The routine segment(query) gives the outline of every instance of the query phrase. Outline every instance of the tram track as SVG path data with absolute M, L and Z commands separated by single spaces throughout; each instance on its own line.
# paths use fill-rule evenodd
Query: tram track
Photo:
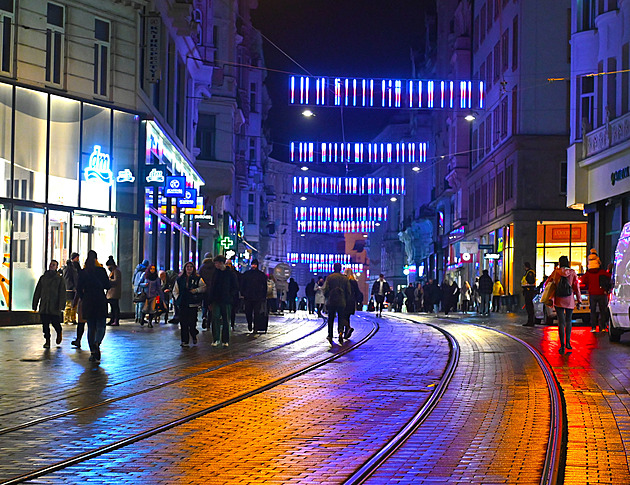
M 448 341 L 451 349 L 448 363 L 442 378 L 433 393 L 420 409 L 409 419 L 404 427 L 375 453 L 349 477 L 344 481 L 344 485 L 353 485 L 366 483 L 380 467 L 384 465 L 391 456 L 404 445 L 413 434 L 418 430 L 433 411 L 446 391 L 457 368 L 460 352 L 460 347 L 455 337 L 448 331 L 437 325 L 408 318 L 398 318 L 396 319 L 432 327 L 444 334 Z M 543 470 L 540 485 L 554 485 L 558 483 L 561 458 L 561 450 L 564 416 L 560 388 L 550 365 L 539 351 L 523 340 L 500 330 L 482 325 L 466 322 L 467 325 L 473 325 L 491 331 L 497 332 L 519 343 L 529 351 L 537 362 L 545 378 L 549 394 L 551 419 Z M 443 321 L 453 324 L 452 320 L 448 319 Z
M 344 345 L 340 350 L 329 356 L 316 362 L 307 365 L 258 387 L 181 417 L 169 421 L 107 444 L 39 468 L 1 482 L 0 485 L 11 485 L 33 480 L 102 455 L 125 447 L 167 431 L 212 413 L 226 408 L 232 405 L 272 389 L 289 381 L 295 379 L 338 359 L 369 341 L 379 330 L 378 323 L 368 320 L 372 325 L 372 329 L 360 340 L 349 345 Z M 322 325 L 316 330 L 308 334 L 310 335 L 324 326 Z

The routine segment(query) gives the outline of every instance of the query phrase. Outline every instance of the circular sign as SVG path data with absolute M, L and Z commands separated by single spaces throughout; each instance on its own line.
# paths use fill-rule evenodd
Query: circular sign
M 176 179 L 174 179 L 170 181 L 170 187 L 174 189 L 177 188 L 179 188 L 180 185 L 178 180 Z
M 472 260 L 473 255 L 470 253 L 462 253 L 461 256 L 462 261 L 466 263 L 471 262 Z
M 279 263 L 274 269 L 274 276 L 279 279 L 282 280 L 286 280 L 290 277 L 291 273 L 291 268 L 288 264 L 284 263 Z

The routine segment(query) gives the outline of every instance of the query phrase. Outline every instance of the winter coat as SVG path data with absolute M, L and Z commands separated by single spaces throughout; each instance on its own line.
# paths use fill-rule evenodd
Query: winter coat
M 211 284 L 213 280 L 213 275 L 216 270 L 213 260 L 211 258 L 207 258 L 202 261 L 202 265 L 199 267 L 198 274 L 203 280 L 206 284 L 206 291 L 208 294 L 211 290 Z
M 277 293 L 276 288 L 275 281 L 271 279 L 267 279 L 267 281 L 266 285 L 267 291 L 266 298 L 269 299 L 276 299 L 277 297 Z
M 64 278 L 55 271 L 47 270 L 40 278 L 36 286 L 33 297 L 32 308 L 36 312 L 39 304 L 39 313 L 51 315 L 62 315 L 66 304 L 66 287 Z
M 492 294 L 494 284 L 492 278 L 486 274 L 482 274 L 479 278 L 479 294 L 484 295 L 484 294 L 488 295 Z
M 376 280 L 372 287 L 371 294 L 374 295 L 379 295 L 380 280 Z M 383 280 L 383 296 L 388 295 L 386 294 L 390 291 L 390 287 L 387 281 Z
M 502 285 L 500 281 L 498 280 L 494 283 L 492 292 L 493 296 L 500 296 L 504 295 L 504 290 Z
M 415 288 L 411 286 L 409 286 L 405 288 L 404 293 L 407 299 L 411 302 L 413 302 L 415 299 Z
M 212 279 L 211 288 L 208 294 L 210 302 L 224 305 L 229 304 L 229 305 L 233 304 L 234 300 L 238 295 L 239 291 L 238 282 L 236 272 L 227 268 L 224 270 L 215 269 Z
M 145 274 L 147 267 L 141 263 L 136 266 L 132 280 L 132 286 L 134 292 L 138 292 L 145 287 Z
M 65 268 L 63 270 L 63 277 L 67 291 L 75 291 L 78 283 L 78 274 L 81 269 L 80 264 L 69 259 L 67 260 Z
M 305 293 L 306 297 L 310 299 L 315 298 L 315 288 L 316 284 L 313 280 L 306 285 L 305 289 Z
M 581 277 L 580 280 L 587 288 L 589 295 L 605 295 L 606 291 L 600 287 L 600 275 L 610 280 L 610 274 L 605 270 L 600 268 L 588 269 Z
M 351 289 L 349 279 L 344 275 L 335 271 L 327 277 L 323 289 L 324 294 L 328 300 L 328 307 L 339 310 L 343 310 L 346 308 L 347 302 L 351 294 Z
M 111 286 L 110 281 L 105 269 L 100 266 L 90 269 L 82 269 L 79 274 L 79 278 L 77 290 L 77 295 L 80 300 L 81 298 L 82 316 L 88 321 L 107 317 L 108 310 L 105 292 Z
M 573 290 L 573 294 L 565 297 L 554 296 L 553 301 L 554 306 L 562 308 L 574 309 L 576 300 L 581 303 L 581 295 L 578 278 L 576 272 L 572 269 L 564 267 L 555 269 L 546 282 L 554 281 L 556 288 L 562 276 L 566 277 Z
M 240 285 L 240 291 L 245 300 L 254 301 L 264 301 L 267 297 L 267 277 L 264 272 L 257 269 L 251 269 L 242 274 Z
M 288 299 L 291 300 L 296 298 L 299 290 L 299 285 L 293 280 L 289 282 L 288 287 L 288 291 L 287 296 L 288 294 Z
M 152 299 L 158 296 L 160 296 L 162 299 L 164 295 L 162 289 L 162 282 L 157 276 L 153 281 L 145 276 L 145 284 L 146 282 L 145 291 L 147 299 Z
M 199 275 L 188 278 L 186 275 L 183 275 L 178 277 L 174 285 L 173 294 L 175 301 L 180 308 L 183 307 L 198 306 L 198 302 L 193 301 L 191 294 L 206 293 L 206 285 L 203 279 Z
M 114 267 L 109 276 L 111 286 L 106 295 L 107 299 L 112 299 L 117 300 L 121 299 L 122 295 L 122 281 L 121 272 L 118 267 Z
M 348 299 L 346 303 L 346 313 L 350 315 L 355 314 L 357 304 L 361 301 L 363 296 L 359 288 L 358 282 L 354 279 L 349 279 L 350 287 L 350 293 Z
M 326 301 L 325 295 L 323 290 L 324 286 L 320 286 L 316 284 L 315 289 L 315 304 L 318 305 L 325 305 Z

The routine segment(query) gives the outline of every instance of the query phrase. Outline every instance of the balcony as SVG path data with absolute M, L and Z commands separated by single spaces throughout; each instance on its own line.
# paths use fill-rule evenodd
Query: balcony
M 626 141 L 630 140 L 630 112 L 612 121 L 586 134 L 584 138 L 584 142 L 585 158 L 591 157 L 619 144 Z

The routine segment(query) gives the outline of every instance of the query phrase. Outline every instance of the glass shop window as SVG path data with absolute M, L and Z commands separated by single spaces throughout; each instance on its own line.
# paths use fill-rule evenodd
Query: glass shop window
M 78 206 L 79 184 L 80 138 L 80 102 L 53 95 L 50 99 L 50 138 L 49 155 L 50 159 L 49 168 L 48 202 L 54 204 L 74 207 Z

